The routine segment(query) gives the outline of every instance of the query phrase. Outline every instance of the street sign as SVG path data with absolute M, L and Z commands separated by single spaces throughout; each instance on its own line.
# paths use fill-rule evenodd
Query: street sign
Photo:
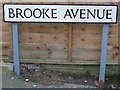
M 115 5 L 91 5 L 77 4 L 78 5 L 61 4 L 57 5 L 51 4 L 46 5 L 46 4 L 39 5 L 35 4 L 4 4 L 4 21 L 9 22 L 75 22 L 92 23 L 116 23 L 117 21 L 117 6 Z

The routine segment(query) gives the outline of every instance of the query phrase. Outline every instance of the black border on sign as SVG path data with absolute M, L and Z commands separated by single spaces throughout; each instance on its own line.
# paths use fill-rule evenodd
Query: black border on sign
M 106 5 L 102 4 L 28 4 L 22 3 L 24 4 L 20 4 L 16 3 L 18 4 L 14 3 L 3 3 L 3 18 L 4 22 L 13 23 L 76 23 L 89 24 L 116 24 L 117 23 L 118 11 L 118 5 L 114 5 L 106 4 L 108 5 L 104 4 Z M 41 22 L 29 21 L 31 22 L 27 21 L 5 21 L 4 15 L 5 15 L 4 9 L 4 5 L 56 5 L 69 6 L 69 5 L 76 6 L 116 6 L 117 7 L 116 18 L 116 22 L 104 22 L 106 23 L 102 22 L 48 22 L 50 21 L 46 22 Z

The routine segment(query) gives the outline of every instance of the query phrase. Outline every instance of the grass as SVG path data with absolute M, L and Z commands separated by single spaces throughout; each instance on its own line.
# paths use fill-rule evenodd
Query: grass
M 91 75 L 95 75 L 95 76 L 99 74 L 99 66 L 97 65 L 45 65 L 48 69 L 56 71 L 69 73 L 74 74 L 74 73 L 77 74 L 84 74 L 89 73 Z M 116 65 L 117 66 L 113 65 L 115 66 L 106 66 L 106 74 L 114 74 L 118 73 L 118 66 Z
M 97 65 L 45 65 L 45 66 L 47 69 L 61 73 L 65 74 L 63 75 L 67 74 L 69 77 L 70 73 L 71 75 L 75 75 L 79 77 L 81 76 L 87 78 L 91 78 L 96 79 L 93 77 L 97 77 L 98 80 L 99 76 L 99 66 Z M 107 65 L 106 68 L 106 74 L 105 72 L 106 76 L 105 74 L 106 77 L 104 78 L 109 79 L 107 81 L 108 83 L 118 85 L 118 77 L 120 77 L 120 75 L 118 73 L 118 66 L 116 65 Z

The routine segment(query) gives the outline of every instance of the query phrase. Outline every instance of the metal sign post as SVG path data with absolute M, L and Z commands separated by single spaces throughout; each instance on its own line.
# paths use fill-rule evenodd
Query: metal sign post
M 20 67 L 19 54 L 19 40 L 18 36 L 19 38 L 18 31 L 18 23 L 13 23 L 12 21 L 12 37 L 13 45 L 12 43 L 13 47 L 13 62 L 14 60 L 13 66 L 13 70 L 16 74 L 17 75 L 19 76 L 20 74 Z M 12 3 L 16 3 L 16 0 L 12 0 Z
M 109 24 L 103 24 L 102 35 L 102 40 L 101 53 L 100 67 L 99 79 L 100 83 L 104 82 L 105 78 L 105 74 L 106 64 L 107 50 L 108 34 L 109 30 Z
M 100 86 L 102 86 L 102 88 L 105 80 L 105 76 L 106 64 L 107 54 L 107 50 L 108 36 L 109 28 L 109 24 L 103 24 L 102 33 L 102 38 L 101 51 L 100 65 L 99 78 Z M 107 3 L 107 0 L 105 0 L 105 5 L 109 5 L 109 3 Z
M 18 36 L 19 38 L 18 31 L 18 23 L 12 23 L 12 31 L 13 45 L 13 57 L 14 61 L 13 68 L 14 72 L 18 75 L 20 75 L 20 68 L 19 55 L 19 44 L 18 39 L 19 41 Z

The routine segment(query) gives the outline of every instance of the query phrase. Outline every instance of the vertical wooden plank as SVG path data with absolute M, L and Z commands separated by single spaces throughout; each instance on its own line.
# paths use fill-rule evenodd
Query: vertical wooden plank
M 72 37 L 73 31 L 72 23 L 68 23 L 68 61 L 72 61 L 72 39 L 73 41 Z
M 72 43 L 73 39 L 72 38 L 73 32 L 73 28 L 72 23 L 68 23 L 68 62 L 71 62 L 72 60 Z M 68 4 L 72 4 L 71 0 L 68 0 Z
M 118 47 L 119 45 L 118 54 L 119 52 L 118 57 L 118 75 L 120 75 L 120 2 L 118 2 Z M 120 80 L 118 80 L 118 83 L 120 83 Z
M 105 74 L 106 64 L 107 50 L 107 44 L 108 38 L 109 24 L 103 24 L 102 36 L 102 40 L 101 53 L 100 67 L 99 80 L 100 82 L 104 82 L 105 78 Z
M 13 67 L 15 73 L 18 75 L 20 75 L 20 69 L 19 56 L 19 49 L 18 36 L 18 23 L 12 23 L 12 31 L 13 45 L 13 52 L 14 64 L 13 63 L 14 67 L 13 65 L 14 69 Z
M 13 29 L 9 30 L 9 39 L 10 51 L 10 59 L 13 60 L 13 45 L 12 41 L 13 43 L 12 38 L 12 30 Z M 15 0 L 10 0 L 10 2 L 14 2 L 13 3 L 17 1 Z M 12 24 L 11 23 L 11 25 L 12 25 Z
M 13 47 L 12 41 L 13 43 L 12 38 L 12 30 L 13 29 L 9 30 L 9 39 L 10 51 L 10 59 L 13 60 L 13 48 L 12 45 Z

